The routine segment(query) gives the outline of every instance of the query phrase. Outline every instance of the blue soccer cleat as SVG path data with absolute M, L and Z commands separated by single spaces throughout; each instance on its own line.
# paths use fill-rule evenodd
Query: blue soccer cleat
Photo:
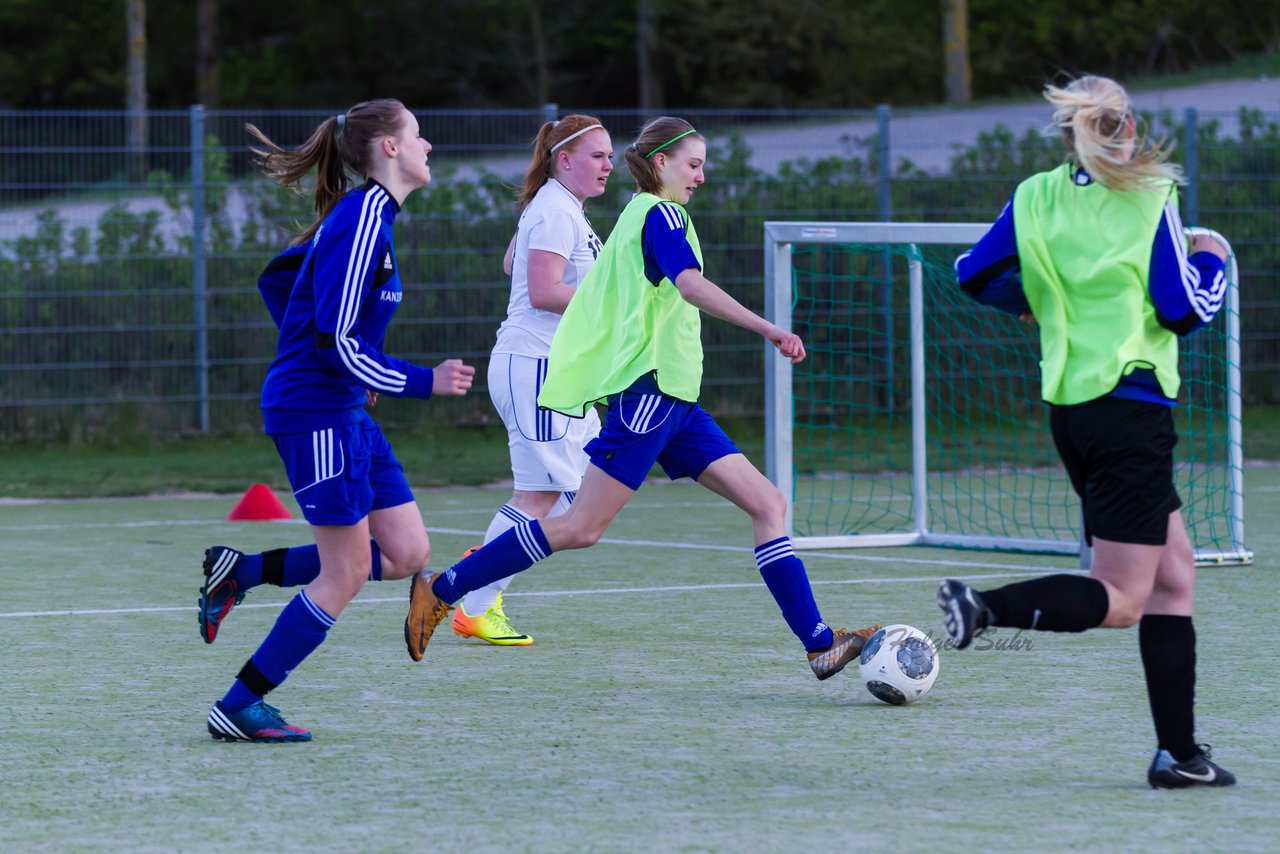
M 227 712 L 223 709 L 222 702 L 218 701 L 209 713 L 207 729 L 213 739 L 232 742 L 239 741 L 262 743 L 303 742 L 312 740 L 311 733 L 302 728 L 291 725 L 286 722 L 278 709 L 262 701 L 256 703 L 238 712 Z
M 235 568 L 244 554 L 226 546 L 213 546 L 205 551 L 203 566 L 204 580 L 198 602 L 200 633 L 206 644 L 214 643 L 220 624 L 235 606 L 240 604 L 248 592 L 241 589 L 235 579 Z

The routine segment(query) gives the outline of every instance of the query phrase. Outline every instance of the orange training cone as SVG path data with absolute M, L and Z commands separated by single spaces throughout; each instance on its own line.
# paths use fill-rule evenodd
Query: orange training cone
M 227 516 L 228 521 L 258 521 L 292 519 L 293 515 L 278 498 L 269 486 L 260 483 L 252 485 Z

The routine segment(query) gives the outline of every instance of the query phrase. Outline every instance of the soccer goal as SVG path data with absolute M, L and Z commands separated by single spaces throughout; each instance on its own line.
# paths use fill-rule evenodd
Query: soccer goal
M 1039 384 L 1037 329 L 972 301 L 955 285 L 953 260 L 986 232 L 986 224 L 766 222 L 765 227 L 766 316 L 803 336 L 809 357 L 796 366 L 781 358 L 766 358 L 766 464 L 768 477 L 792 500 L 787 526 L 797 548 L 875 547 L 917 545 L 1080 555 L 1085 564 L 1079 505 L 1053 446 Z M 1234 255 L 1228 255 L 1229 293 L 1216 321 L 1181 342 L 1182 391 L 1175 416 L 1179 439 L 1175 459 L 1176 479 L 1198 562 L 1250 562 L 1253 556 L 1244 545 L 1243 516 L 1238 278 Z

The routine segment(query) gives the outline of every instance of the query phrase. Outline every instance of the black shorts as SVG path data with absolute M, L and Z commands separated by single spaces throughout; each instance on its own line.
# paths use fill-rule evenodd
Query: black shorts
M 1053 439 L 1075 490 L 1081 499 L 1087 543 L 1095 536 L 1114 542 L 1150 545 L 1166 544 L 1169 515 L 1182 506 L 1173 481 L 1173 450 L 1177 442 L 1171 406 L 1106 396 L 1086 403 L 1067 406 L 1051 405 L 1050 421 Z

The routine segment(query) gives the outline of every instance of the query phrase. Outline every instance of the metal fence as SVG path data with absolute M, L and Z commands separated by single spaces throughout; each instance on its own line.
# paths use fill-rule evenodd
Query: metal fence
M 269 185 L 253 171 L 244 123 L 252 122 L 281 144 L 297 144 L 329 111 L 183 111 L 0 111 L 0 440 L 91 436 L 108 430 L 148 435 L 258 428 L 257 395 L 275 343 L 274 327 L 257 297 L 256 278 L 266 261 L 311 219 L 306 200 Z M 952 114 L 881 109 L 870 111 L 682 111 L 710 140 L 708 180 L 693 207 L 711 276 L 755 310 L 762 309 L 762 227 L 765 220 L 918 221 L 990 221 L 1022 177 L 1061 160 L 1061 145 L 1041 132 L 1048 110 L 1039 107 Z M 417 116 L 433 146 L 433 185 L 411 197 L 397 221 L 397 249 L 407 292 L 388 340 L 389 352 L 425 364 L 458 355 L 478 365 L 480 380 L 508 295 L 500 260 L 516 220 L 512 191 L 527 164 L 530 141 L 542 121 L 566 111 L 549 104 L 541 110 L 421 111 Z M 1152 117 L 1152 123 L 1176 139 L 1190 181 L 1181 195 L 1185 222 L 1212 226 L 1233 240 L 1243 274 L 1244 395 L 1247 402 L 1280 401 L 1280 114 L 1248 111 L 1209 115 L 1186 109 Z M 719 413 L 762 412 L 762 348 L 758 339 L 725 323 L 704 326 L 707 361 L 704 403 Z M 491 417 L 484 394 L 420 407 L 391 405 L 383 418 L 401 426 L 427 417 L 475 423 Z M 591 202 L 589 214 L 598 232 L 607 235 L 632 186 L 620 168 L 607 194 Z M 621 149 L 647 117 L 631 111 L 596 111 Z

